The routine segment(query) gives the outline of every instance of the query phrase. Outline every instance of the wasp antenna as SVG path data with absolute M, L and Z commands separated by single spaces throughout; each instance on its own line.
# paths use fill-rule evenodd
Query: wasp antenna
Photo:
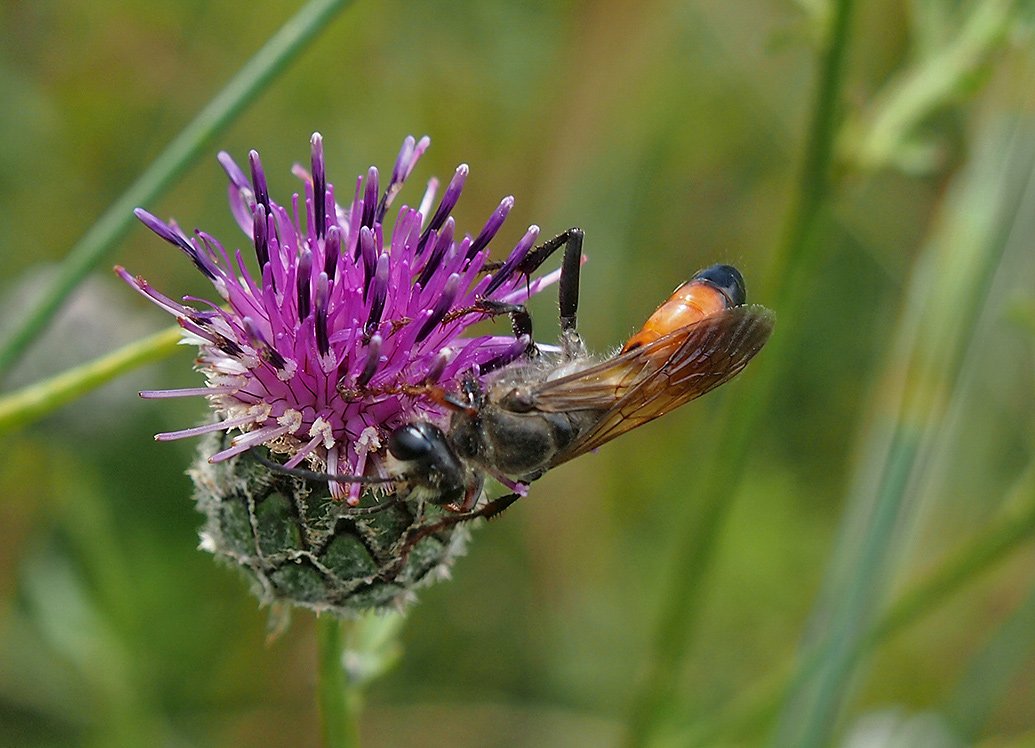
M 249 454 L 258 462 L 272 471 L 286 475 L 312 481 L 326 483 L 332 482 L 370 484 L 384 484 L 394 482 L 398 479 L 325 473 L 299 468 L 289 468 L 254 451 L 250 451 Z
M 398 496 L 393 496 L 379 504 L 368 507 L 352 507 L 342 513 L 349 517 L 368 516 L 376 514 L 396 505 L 402 501 Z

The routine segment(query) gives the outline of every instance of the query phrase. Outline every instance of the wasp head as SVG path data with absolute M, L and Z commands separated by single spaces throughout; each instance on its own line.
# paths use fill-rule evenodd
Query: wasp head
M 430 422 L 423 421 L 399 427 L 390 435 L 387 446 L 390 454 L 401 463 L 401 473 L 418 489 L 426 489 L 423 496 L 436 505 L 454 504 L 463 499 L 467 489 L 467 471 L 452 449 L 448 439 L 442 430 Z

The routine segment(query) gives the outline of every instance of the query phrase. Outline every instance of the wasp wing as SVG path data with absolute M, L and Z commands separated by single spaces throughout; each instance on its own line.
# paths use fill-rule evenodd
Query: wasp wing
M 720 312 L 668 334 L 648 344 L 567 376 L 543 383 L 531 393 L 533 407 L 539 411 L 564 412 L 587 410 L 603 410 L 600 419 L 550 461 L 552 467 L 599 447 L 617 436 L 646 423 L 715 388 L 738 374 L 769 339 L 774 323 L 773 313 L 762 306 L 740 306 Z

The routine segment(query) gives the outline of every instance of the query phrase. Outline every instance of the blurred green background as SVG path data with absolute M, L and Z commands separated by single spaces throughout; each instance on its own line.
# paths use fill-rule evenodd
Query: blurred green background
M 398 666 L 368 689 L 361 727 L 365 746 L 826 745 L 1035 746 L 1035 410 L 1032 342 L 1035 334 L 1035 65 L 1030 2 L 942 0 L 849 2 L 410 2 L 359 2 L 337 19 L 150 210 L 239 245 L 215 152 L 259 150 L 280 201 L 297 188 L 290 166 L 307 160 L 310 132 L 324 133 L 330 181 L 345 185 L 371 163 L 388 169 L 405 134 L 433 137 L 413 181 L 472 166 L 457 222 L 473 232 L 506 193 L 518 200 L 498 245 L 508 246 L 534 221 L 549 236 L 575 224 L 587 232 L 580 324 L 590 346 L 604 352 L 619 344 L 693 270 L 718 261 L 736 264 L 747 278 L 750 299 L 777 311 L 775 339 L 744 374 L 712 396 L 546 476 L 502 519 L 478 530 L 452 581 L 427 589 L 407 618 Z M 140 402 L 136 390 L 197 385 L 188 351 L 130 374 L 30 426 L 7 432 L 0 478 L 0 744 L 16 746 L 319 746 L 313 616 L 298 613 L 286 634 L 266 642 L 267 620 L 238 576 L 199 551 L 187 469 L 194 445 L 154 443 L 152 433 L 188 426 L 205 416 L 199 402 Z M 283 3 L 9 1 L 0 6 L 0 202 L 4 209 L 0 329 L 12 330 L 71 245 L 290 14 Z M 108 269 L 116 260 L 172 296 L 209 291 L 190 263 L 138 226 L 73 298 L 5 383 L 8 390 L 54 374 L 168 325 L 168 319 L 118 282 Z M 532 305 L 540 338 L 555 335 L 555 299 L 547 293 Z

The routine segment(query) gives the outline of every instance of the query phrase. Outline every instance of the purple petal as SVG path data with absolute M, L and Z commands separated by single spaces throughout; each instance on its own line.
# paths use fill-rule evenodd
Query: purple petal
M 484 296 L 488 296 L 506 282 L 531 250 L 539 233 L 539 226 L 532 225 L 516 246 L 504 264 L 493 276 L 491 281 L 484 291 Z
M 506 219 L 514 204 L 514 200 L 513 196 L 507 196 L 501 202 L 489 219 L 481 231 L 472 243 L 468 253 L 469 258 L 474 256 L 488 245 L 502 226 Z
M 265 207 L 268 213 L 270 210 L 270 201 L 266 179 L 259 155 L 255 150 L 249 151 L 249 162 L 251 170 L 252 178 L 253 191 L 257 202 Z
M 323 237 L 326 229 L 326 205 L 325 201 L 326 181 L 324 167 L 324 158 L 322 138 L 319 133 L 314 133 L 311 138 L 312 156 L 313 203 L 315 232 L 317 237 Z
M 297 301 L 298 318 L 300 322 L 308 318 L 310 310 L 310 284 L 312 268 L 312 254 L 311 250 L 305 249 L 302 254 L 298 265 L 296 279 Z

